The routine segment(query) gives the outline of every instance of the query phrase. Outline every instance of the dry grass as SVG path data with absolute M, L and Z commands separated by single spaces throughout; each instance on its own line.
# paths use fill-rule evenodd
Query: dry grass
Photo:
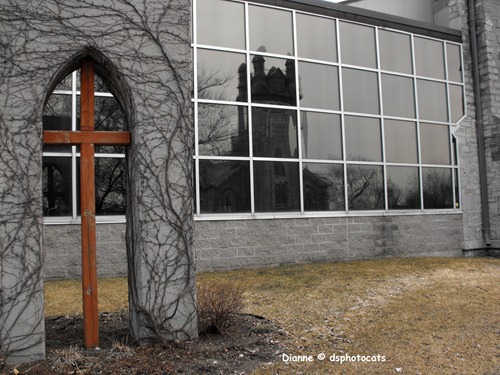
M 245 298 L 246 312 L 264 316 L 280 324 L 288 333 L 284 342 L 288 354 L 299 355 L 335 354 L 364 355 L 384 355 L 387 362 L 373 363 L 332 363 L 327 360 L 308 363 L 284 363 L 278 359 L 275 364 L 264 367 L 257 374 L 391 374 L 500 374 L 500 260 L 479 258 L 442 259 L 438 258 L 408 258 L 340 263 L 330 263 L 201 274 L 198 278 L 201 283 L 214 279 L 243 282 L 246 289 Z M 115 309 L 121 308 L 126 301 L 126 282 L 121 280 L 111 280 L 113 294 L 124 295 L 122 304 L 117 304 Z M 51 303 L 53 293 L 47 293 L 47 312 Z M 47 292 L 58 284 L 49 282 Z M 62 289 L 68 293 L 69 285 Z

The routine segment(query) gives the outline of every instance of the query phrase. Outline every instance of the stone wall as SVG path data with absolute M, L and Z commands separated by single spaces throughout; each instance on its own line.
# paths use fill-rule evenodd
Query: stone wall
M 460 256 L 463 239 L 462 214 L 425 214 L 417 215 L 359 217 L 313 218 L 253 220 L 197 221 L 195 226 L 196 270 L 203 271 L 234 268 L 270 266 L 288 263 L 376 258 L 392 256 Z
M 44 267 L 44 275 L 46 279 L 77 278 L 81 277 L 81 230 L 80 225 L 74 224 L 64 224 L 62 225 L 44 225 L 43 229 Z M 127 276 L 127 261 L 125 237 L 126 231 L 126 224 L 97 224 L 97 258 L 98 276 Z

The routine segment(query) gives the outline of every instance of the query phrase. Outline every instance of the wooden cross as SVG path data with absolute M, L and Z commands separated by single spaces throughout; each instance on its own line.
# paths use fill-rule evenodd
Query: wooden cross
M 81 61 L 80 131 L 43 131 L 44 144 L 51 145 L 80 145 L 81 154 L 80 161 L 80 187 L 81 221 L 82 267 L 83 318 L 84 324 L 84 339 L 86 348 L 99 347 L 98 307 L 96 252 L 95 190 L 94 149 L 94 145 L 130 145 L 130 133 L 126 131 L 94 131 L 94 61 L 88 58 Z

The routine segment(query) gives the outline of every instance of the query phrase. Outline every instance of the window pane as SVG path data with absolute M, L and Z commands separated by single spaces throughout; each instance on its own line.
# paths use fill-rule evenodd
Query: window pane
M 197 43 L 202 44 L 243 49 L 245 48 L 244 9 L 244 4 L 226 1 L 212 0 L 197 0 Z
M 65 130 L 69 131 L 72 130 L 72 102 L 71 95 L 62 95 L 52 94 L 49 99 L 44 109 L 42 120 L 43 126 L 43 130 L 47 130 L 51 131 L 58 130 Z M 49 145 L 51 146 L 43 145 L 43 152 L 64 152 L 71 153 L 71 146 L 61 145 Z
M 43 156 L 43 210 L 44 216 L 72 216 L 72 176 L 71 172 L 72 168 L 71 161 L 71 157 L 51 157 Z
M 416 75 L 430 77 L 440 79 L 445 79 L 445 77 L 443 43 L 438 41 L 424 38 L 414 37 L 415 49 Z
M 201 213 L 231 213 L 250 212 L 250 181 L 249 162 L 245 161 L 224 161 L 200 160 L 199 164 L 200 192 L 200 207 Z
M 386 161 L 393 163 L 418 163 L 417 136 L 416 123 L 410 122 L 385 119 L 384 124 L 385 150 L 386 154 Z
M 342 63 L 368 67 L 373 68 L 377 67 L 376 62 L 375 35 L 374 28 L 357 24 L 346 22 L 340 22 L 340 33 L 341 55 Z
M 405 77 L 383 74 L 382 77 L 382 85 L 383 99 L 384 115 L 387 115 L 400 117 L 415 118 L 415 101 L 413 79 Z
M 379 210 L 385 208 L 384 199 L 383 167 L 379 166 L 357 165 L 348 165 L 347 168 L 348 205 L 348 210 Z
M 104 93 L 109 93 L 110 91 L 108 87 L 103 78 L 96 74 L 94 76 L 94 90 L 95 92 Z
M 423 185 L 424 207 L 426 209 L 432 209 L 453 208 L 453 197 L 452 174 L 452 170 L 447 168 L 422 168 L 423 178 Z
M 240 106 L 202 104 L 200 104 L 198 108 L 198 142 L 200 155 L 235 156 L 249 156 L 248 141 L 248 127 L 247 108 Z
M 381 132 L 379 119 L 351 116 L 345 116 L 346 150 L 347 160 L 354 161 L 382 161 Z
M 264 103 L 278 105 L 296 105 L 295 64 L 293 60 L 289 60 L 267 57 L 256 55 L 252 57 L 253 70 L 252 75 L 252 101 L 255 103 Z
M 380 114 L 379 105 L 378 78 L 376 73 L 365 71 L 345 68 L 342 69 L 343 79 L 343 88 L 344 110 L 350 112 L 354 112 L 374 114 Z
M 420 185 L 418 168 L 414 167 L 403 167 L 387 166 L 387 192 L 389 209 L 421 209 L 420 198 Z
M 298 211 L 300 206 L 299 202 L 300 198 L 299 192 L 298 163 L 286 162 L 254 162 L 254 180 L 255 210 L 258 212 Z
M 450 100 L 451 114 L 451 122 L 456 123 L 463 117 L 465 113 L 464 102 L 463 90 L 462 86 L 449 84 L 449 89 Z
M 423 80 L 417 80 L 418 96 L 418 101 L 419 116 L 421 120 L 443 121 L 444 122 L 448 121 L 448 117 L 446 87 L 444 83 L 435 82 Z
M 450 147 L 449 128 L 447 125 L 443 125 L 420 123 L 420 130 L 421 152 L 422 164 L 439 164 L 446 165 L 451 164 L 450 155 Z
M 447 53 L 448 75 L 448 79 L 451 81 L 462 82 L 462 77 L 461 54 L 460 47 L 461 46 L 447 43 L 446 46 Z
M 252 115 L 253 151 L 253 155 L 259 157 L 275 157 L 294 158 L 298 157 L 297 126 L 297 122 L 296 111 L 271 108 L 252 108 Z
M 72 73 L 71 73 L 65 77 L 56 87 L 55 90 L 64 90 L 68 91 L 72 90 Z
M 198 79 L 198 98 L 203 99 L 223 100 L 232 101 L 240 101 L 239 96 L 239 87 L 241 86 L 243 90 L 244 100 L 246 100 L 246 67 L 244 67 L 245 61 L 245 56 L 244 54 L 198 49 L 198 65 L 197 69 Z M 242 76 L 240 77 L 239 73 L 242 66 Z
M 124 215 L 126 206 L 125 183 L 125 158 L 101 158 L 97 157 L 95 160 L 95 202 L 97 215 Z
M 287 55 L 294 55 L 293 44 L 292 17 L 292 12 L 256 6 L 249 5 L 249 31 L 250 49 L 256 51 Z
M 339 90 L 338 71 L 337 67 L 311 63 L 299 62 L 300 103 L 302 107 L 336 110 L 340 110 Z
M 308 112 L 301 112 L 302 117 L 301 121 L 302 137 L 302 149 L 303 157 L 309 159 L 317 159 L 342 160 L 342 139 L 340 117 L 339 115 L 322 113 Z
M 300 57 L 337 62 L 336 30 L 336 25 L 335 20 L 312 16 L 298 13 L 296 17 L 297 21 L 297 42 L 298 56 Z
M 250 169 L 248 161 L 230 161 L 200 160 L 200 170 L 199 174 L 200 182 L 200 207 L 201 213 L 221 213 L 225 212 L 229 213 L 246 212 L 250 212 Z
M 410 74 L 412 73 L 412 63 L 411 40 L 410 35 L 399 33 L 379 29 L 379 37 L 380 59 L 381 69 Z
M 340 211 L 345 210 L 344 197 L 344 183 L 343 166 L 339 164 L 329 164 L 303 163 L 304 206 L 305 211 Z

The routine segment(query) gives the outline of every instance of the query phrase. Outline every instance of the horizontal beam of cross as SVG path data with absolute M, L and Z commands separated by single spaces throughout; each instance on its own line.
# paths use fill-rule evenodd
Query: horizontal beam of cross
M 126 131 L 51 131 L 43 131 L 44 144 L 49 145 L 59 145 L 63 144 L 70 145 L 90 144 L 99 145 L 110 145 L 108 146 L 126 145 L 130 145 L 130 133 Z

